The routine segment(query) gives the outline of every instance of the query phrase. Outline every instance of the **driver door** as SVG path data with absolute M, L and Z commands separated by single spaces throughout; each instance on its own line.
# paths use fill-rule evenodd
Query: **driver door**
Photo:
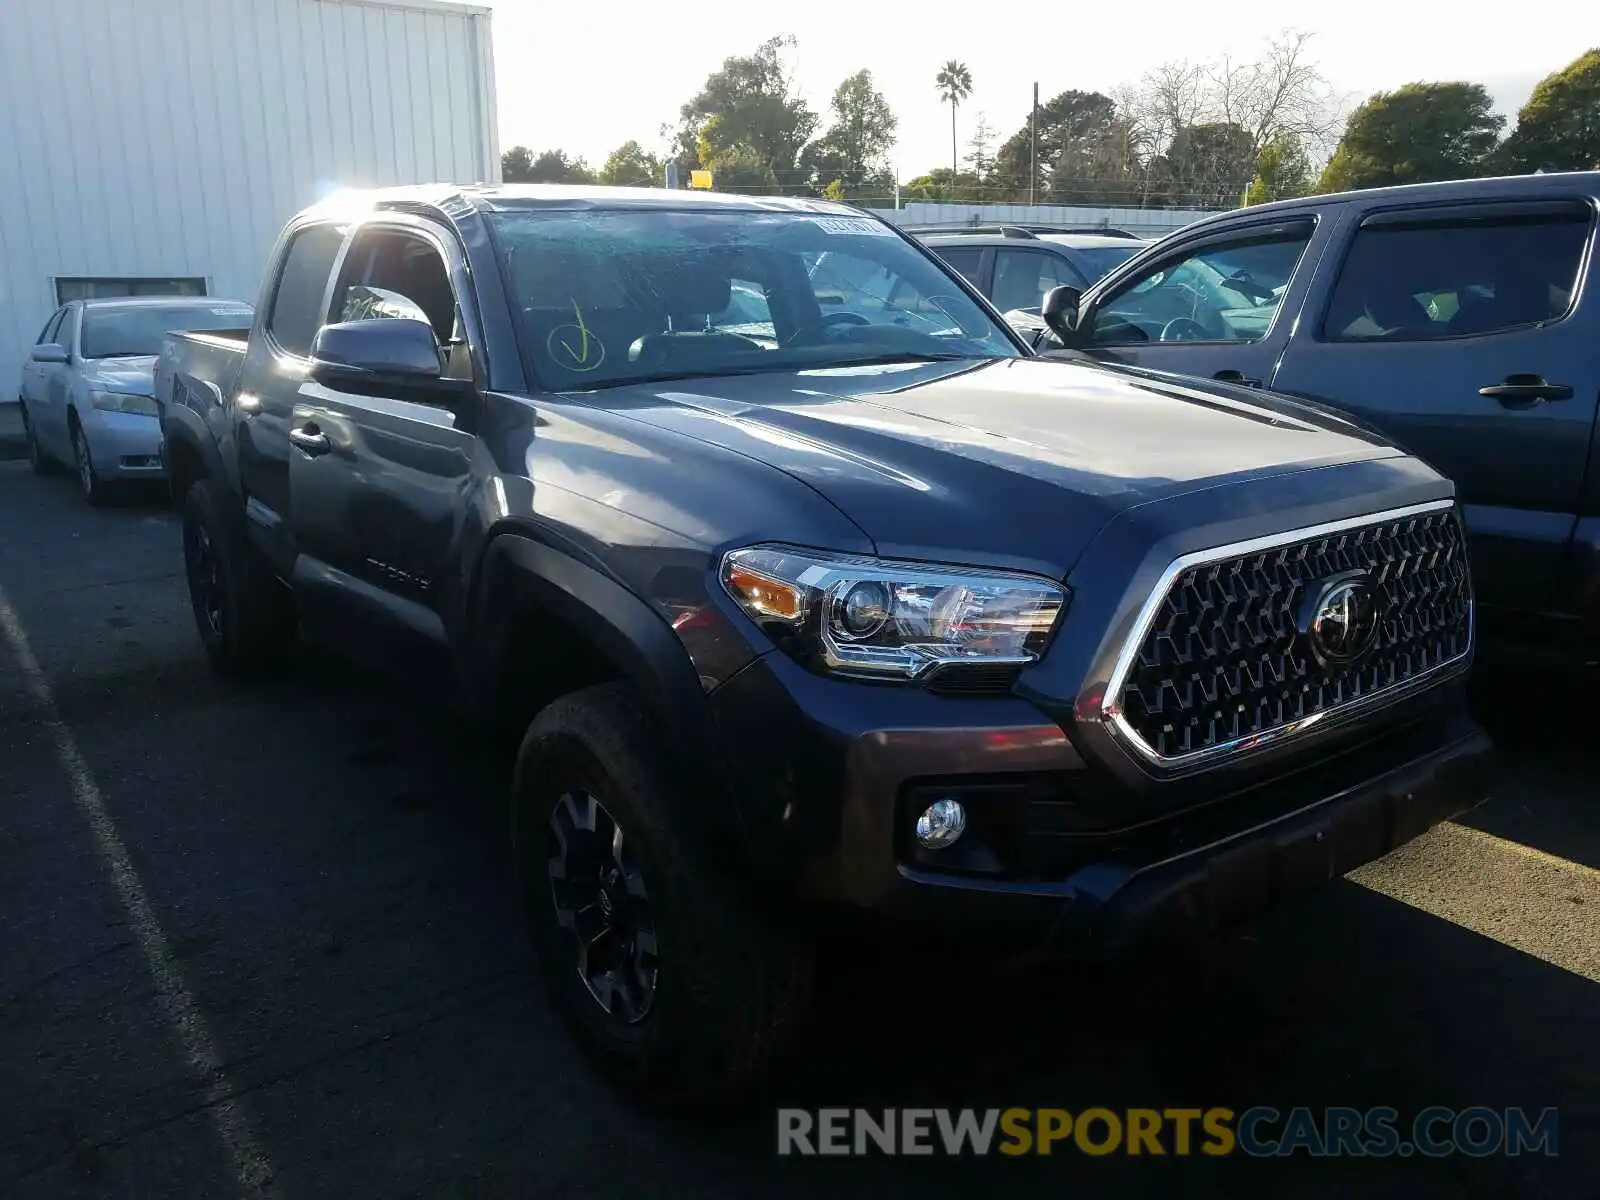
M 1244 224 L 1226 231 L 1201 235 L 1174 246 L 1170 252 L 1127 273 L 1115 273 L 1086 300 L 1080 319 L 1081 349 L 1105 360 L 1255 386 L 1269 379 L 1289 337 L 1316 262 L 1333 222 L 1309 216 Z

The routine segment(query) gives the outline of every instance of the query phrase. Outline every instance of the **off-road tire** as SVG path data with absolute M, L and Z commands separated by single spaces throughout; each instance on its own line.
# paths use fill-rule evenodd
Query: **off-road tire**
M 717 1108 L 749 1092 L 791 1046 L 810 1006 L 815 956 L 810 939 L 737 888 L 709 863 L 685 818 L 661 736 L 625 686 L 607 683 L 558 699 L 536 717 L 523 740 L 513 777 L 512 832 L 527 913 L 550 998 L 593 1060 L 634 1097 L 652 1108 L 675 1110 Z M 551 816 L 564 795 L 580 789 L 594 795 L 622 829 L 647 890 L 659 954 L 653 1005 L 636 1025 L 606 1012 L 576 970 L 572 956 L 573 935 L 558 925 L 549 869 Z
M 291 599 L 286 589 L 273 578 L 248 538 L 236 499 L 215 479 L 201 479 L 190 486 L 183 500 L 182 513 L 185 567 L 197 629 L 211 665 L 220 673 L 235 677 L 251 677 L 281 665 L 293 654 L 296 626 Z M 215 622 L 198 574 L 209 574 L 197 557 L 208 552 L 215 566 L 211 596 L 215 602 Z

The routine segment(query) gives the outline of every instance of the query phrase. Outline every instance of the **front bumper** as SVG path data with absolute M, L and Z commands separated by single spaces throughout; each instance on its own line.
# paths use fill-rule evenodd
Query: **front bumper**
M 1466 716 L 1461 683 L 1444 684 L 1346 737 L 1259 771 L 1245 784 L 1229 772 L 1224 791 L 1197 802 L 1191 785 L 1180 807 L 1152 818 L 1149 803 L 1135 808 L 1111 775 L 1083 758 L 1059 726 L 1018 697 L 962 699 L 819 678 L 778 653 L 760 659 L 713 693 L 713 709 L 753 858 L 764 879 L 784 877 L 807 898 L 1019 950 L 1076 947 L 1113 951 L 1155 936 L 1201 937 L 1371 861 L 1487 797 L 1497 761 L 1487 736 Z M 931 854 L 909 836 L 916 816 L 932 798 L 948 793 L 964 800 L 969 812 L 968 844 Z
M 162 454 L 162 437 L 159 417 L 99 410 L 85 403 L 80 406 L 79 415 L 95 469 L 102 479 L 160 479 L 166 474 Z

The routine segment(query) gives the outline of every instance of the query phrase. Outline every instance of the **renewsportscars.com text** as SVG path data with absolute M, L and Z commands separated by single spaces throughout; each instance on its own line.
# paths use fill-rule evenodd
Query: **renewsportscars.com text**
M 778 1109 L 777 1152 L 780 1156 L 817 1155 L 1025 1156 L 1076 1153 L 1088 1155 L 1285 1157 L 1301 1153 L 1311 1157 L 1505 1156 L 1558 1154 L 1558 1110 L 1429 1107 L 1405 1122 L 1395 1108 L 1278 1108 L 1258 1106 L 1239 1111 L 1224 1107 L 1197 1108 L 973 1109 Z

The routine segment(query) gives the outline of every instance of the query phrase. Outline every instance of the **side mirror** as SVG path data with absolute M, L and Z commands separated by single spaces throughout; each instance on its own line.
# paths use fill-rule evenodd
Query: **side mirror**
M 1081 291 L 1069 285 L 1058 285 L 1045 294 L 1042 301 L 1041 314 L 1043 321 L 1063 344 L 1069 346 L 1075 344 L 1078 319 L 1078 309 L 1081 299 Z
M 69 359 L 68 351 L 62 346 L 54 343 L 46 343 L 33 346 L 30 355 L 32 361 L 47 364 L 56 364 L 67 363 Z
M 315 336 L 311 351 L 310 379 L 332 386 L 362 392 L 393 390 L 444 394 L 469 390 L 470 382 L 443 378 L 443 359 L 437 337 L 428 322 L 410 318 L 373 318 L 324 325 Z

